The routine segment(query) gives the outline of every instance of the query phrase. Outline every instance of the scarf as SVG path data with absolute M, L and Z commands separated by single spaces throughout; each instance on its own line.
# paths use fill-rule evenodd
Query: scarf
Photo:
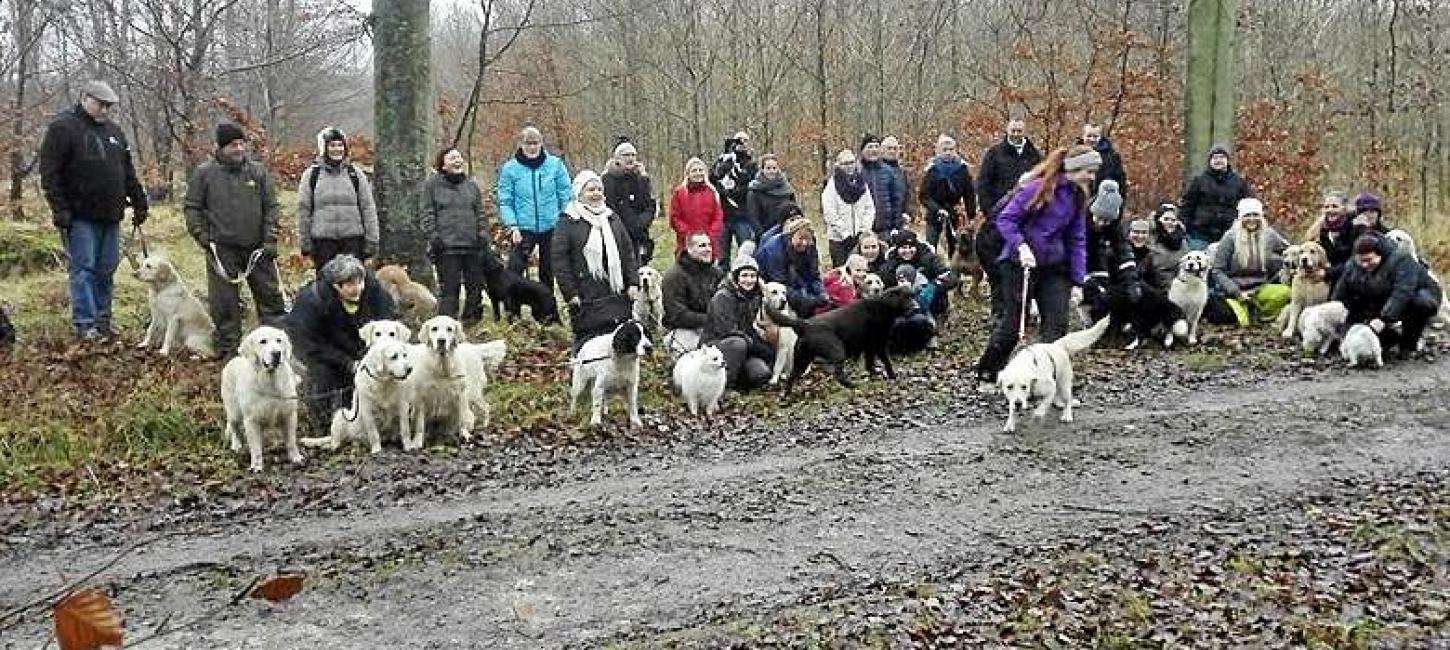
M 583 254 L 591 277 L 596 280 L 607 281 L 614 293 L 623 293 L 625 289 L 620 252 L 609 221 L 612 212 L 605 206 L 595 209 L 576 200 L 566 210 L 572 217 L 587 222 L 591 227 L 591 231 L 583 249 Z
M 782 170 L 774 179 L 766 177 L 763 172 L 759 172 L 749 184 L 749 190 L 760 192 L 770 196 L 782 198 L 793 195 L 795 190 Z
M 932 166 L 937 169 L 940 175 L 944 178 L 950 178 L 954 176 L 965 167 L 965 163 L 963 159 L 959 157 L 946 158 L 939 156 L 932 161 Z
M 837 168 L 833 173 L 833 180 L 836 192 L 845 203 L 854 205 L 860 199 L 867 189 L 864 177 L 860 172 L 847 172 Z
M 451 184 L 456 185 L 461 183 L 466 178 L 466 174 L 462 173 L 454 173 L 446 171 L 441 172 L 444 179 Z
M 1160 227 L 1155 229 L 1154 236 L 1157 242 L 1167 249 L 1176 251 L 1182 248 L 1184 237 L 1184 231 L 1181 227 L 1170 233 Z
M 538 169 L 543 163 L 547 157 L 546 152 L 541 149 L 539 156 L 535 158 L 530 158 L 525 155 L 521 148 L 516 149 L 515 158 L 519 163 L 531 169 Z

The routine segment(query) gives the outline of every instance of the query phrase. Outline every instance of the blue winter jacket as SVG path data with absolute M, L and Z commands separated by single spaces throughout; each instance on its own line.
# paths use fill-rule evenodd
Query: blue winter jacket
M 549 232 L 554 229 L 563 210 L 573 200 L 570 174 L 564 161 L 557 156 L 542 151 L 541 160 L 525 158 L 520 150 L 501 167 L 495 191 L 501 223 L 505 226 L 533 233 Z
M 871 162 L 863 161 L 861 166 L 864 177 L 872 197 L 876 213 L 872 230 L 879 234 L 886 235 L 893 231 L 904 227 L 903 216 L 905 209 L 906 190 L 902 175 L 898 175 L 897 170 L 878 159 Z
M 755 253 L 755 260 L 759 267 L 762 281 L 777 282 L 786 286 L 788 296 L 808 296 L 816 298 L 825 297 L 825 292 L 819 268 L 818 254 L 814 247 L 800 256 L 789 253 L 789 238 L 778 225 L 761 235 L 759 246 Z

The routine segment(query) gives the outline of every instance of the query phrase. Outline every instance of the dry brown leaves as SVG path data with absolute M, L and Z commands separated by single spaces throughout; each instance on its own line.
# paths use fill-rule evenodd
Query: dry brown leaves
M 305 573 L 278 573 L 267 577 L 257 584 L 250 592 L 251 598 L 264 599 L 274 603 L 281 602 L 289 599 L 301 591 L 304 585 Z
M 104 646 L 120 646 L 123 642 L 123 623 L 108 597 L 93 587 L 71 593 L 54 606 L 55 634 L 62 650 L 95 650 Z

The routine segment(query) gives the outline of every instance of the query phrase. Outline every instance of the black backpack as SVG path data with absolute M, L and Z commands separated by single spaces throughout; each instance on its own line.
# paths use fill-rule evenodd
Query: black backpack
M 353 187 L 360 213 L 362 209 L 360 191 L 360 181 L 358 173 L 352 164 L 348 162 L 346 169 Z M 321 164 L 314 163 L 310 169 L 312 173 L 309 178 L 309 199 L 315 210 L 315 190 L 321 171 Z

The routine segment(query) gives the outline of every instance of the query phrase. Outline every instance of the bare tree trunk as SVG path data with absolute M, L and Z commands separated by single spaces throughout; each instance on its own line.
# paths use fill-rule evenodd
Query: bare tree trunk
M 21 146 L 26 134 L 26 95 L 29 80 L 34 73 L 36 48 L 48 21 L 48 15 L 36 22 L 37 3 L 32 0 L 12 0 L 17 3 L 14 8 L 14 38 L 19 58 L 16 75 L 16 90 L 12 105 L 12 144 L 14 148 L 10 156 L 10 181 L 9 197 L 12 207 L 12 217 L 17 220 L 25 219 L 22 197 L 24 181 L 33 165 L 27 165 L 25 148 Z
M 414 278 L 433 278 L 432 270 L 427 261 L 421 234 L 418 228 L 419 195 L 426 171 L 433 116 L 430 77 L 430 2 L 426 0 L 378 0 L 373 4 L 376 143 L 375 189 L 382 233 L 381 251 L 406 265 Z

